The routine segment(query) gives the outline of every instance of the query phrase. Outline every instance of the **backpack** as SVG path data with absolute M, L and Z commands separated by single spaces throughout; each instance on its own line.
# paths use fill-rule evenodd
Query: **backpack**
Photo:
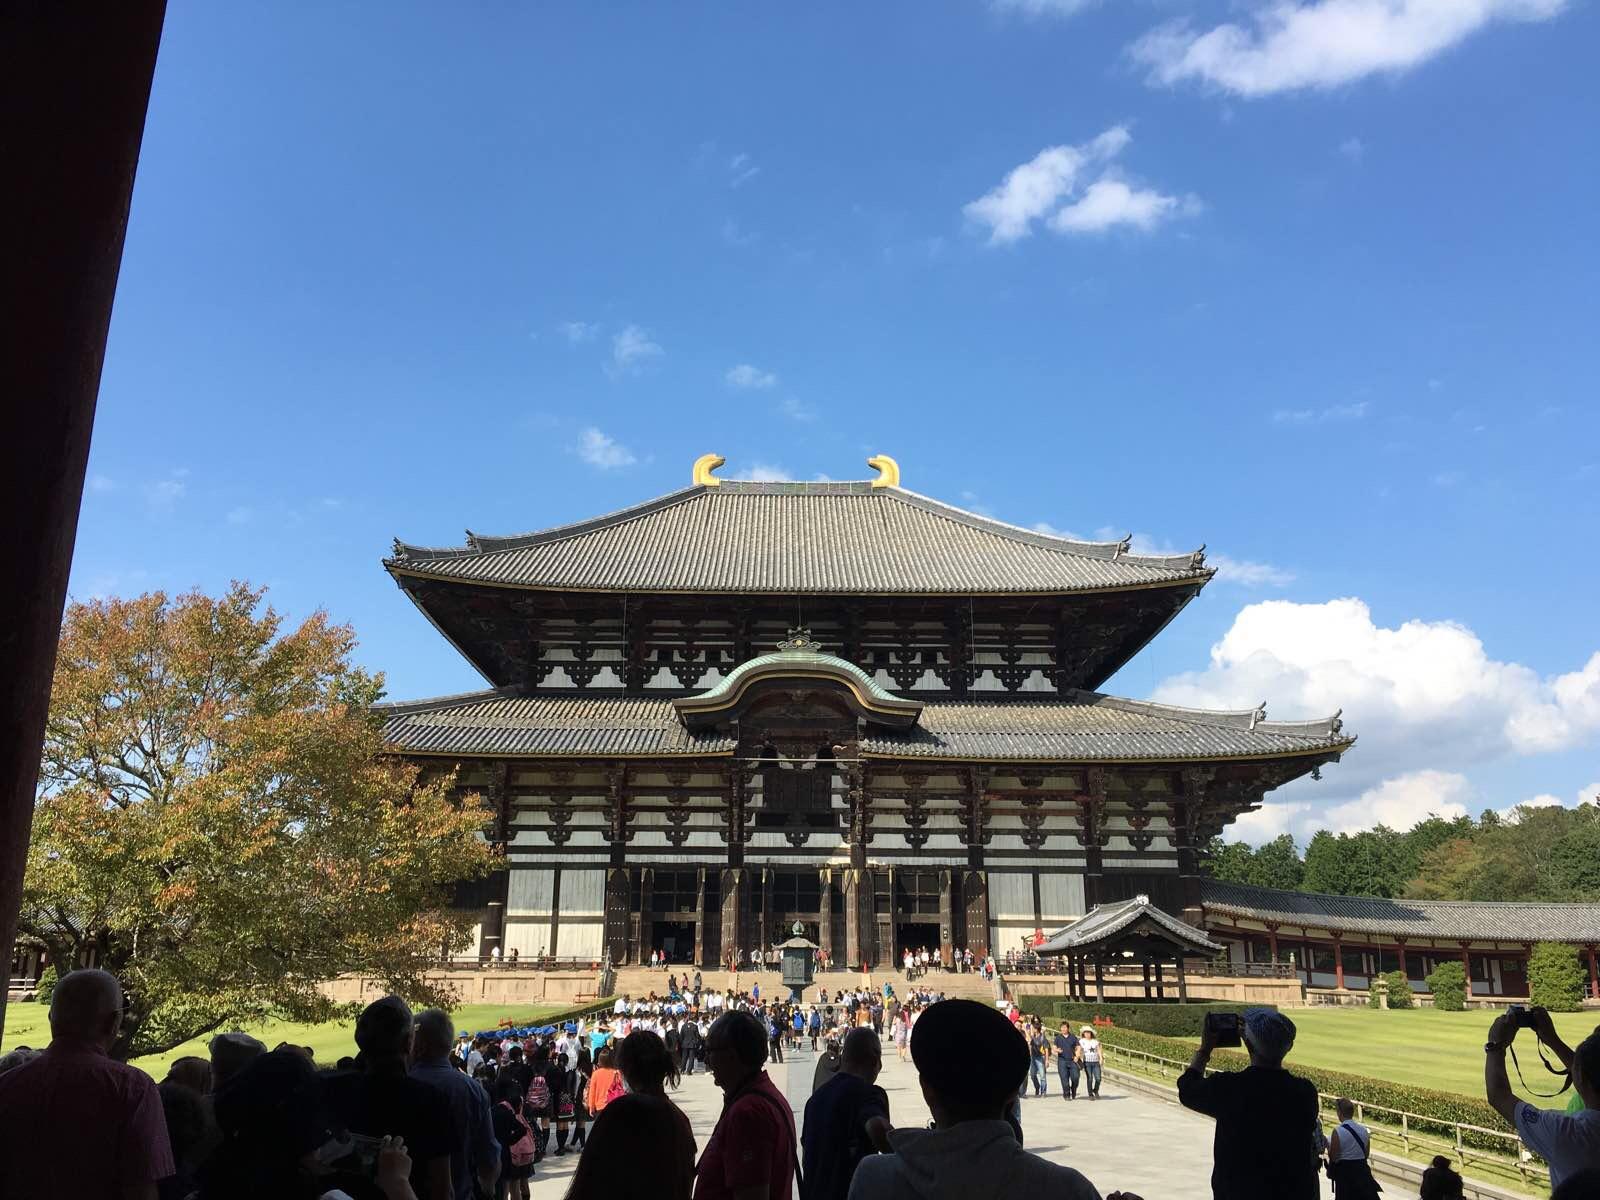
M 609 1105 L 612 1101 L 622 1098 L 626 1093 L 626 1088 L 619 1071 L 608 1088 L 602 1103 Z
M 510 1113 L 515 1124 L 513 1132 L 520 1128 L 520 1134 L 513 1139 L 507 1147 L 512 1165 L 516 1167 L 531 1166 L 535 1161 L 537 1153 L 536 1144 L 530 1127 L 508 1102 L 504 1101 L 499 1103 Z
M 543 1111 L 549 1108 L 551 1097 L 548 1081 L 543 1074 L 535 1074 L 528 1087 L 526 1098 L 527 1103 L 536 1110 Z

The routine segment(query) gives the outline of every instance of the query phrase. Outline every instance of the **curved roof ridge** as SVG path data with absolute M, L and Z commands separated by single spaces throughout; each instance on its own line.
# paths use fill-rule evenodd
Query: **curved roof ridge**
M 373 710 L 379 712 L 387 718 L 410 715 L 419 712 L 433 710 L 446 710 L 490 700 L 514 698 L 520 694 L 517 688 L 503 687 L 401 701 L 380 701 L 371 706 Z
M 1198 569 L 1204 566 L 1204 545 L 1191 552 L 1170 555 L 1144 555 L 1130 553 L 1131 534 L 1117 541 L 1090 541 L 1049 534 L 984 515 L 899 487 L 885 487 L 878 490 L 940 516 L 1059 552 L 1138 565 L 1180 569 Z
M 1312 734 L 1328 736 L 1343 733 L 1342 709 L 1328 717 L 1294 721 L 1270 721 L 1265 718 L 1266 707 L 1265 703 L 1253 709 L 1227 710 L 1199 709 L 1145 700 L 1136 700 L 1093 692 L 1080 692 L 1083 696 L 1095 697 L 1093 702 L 1124 711 L 1146 713 L 1195 723 L 1217 725 L 1271 734 L 1300 735 Z
M 395 560 L 458 557 L 520 548 L 576 536 L 667 508 L 713 490 L 703 485 L 692 486 L 590 518 L 520 534 L 499 536 L 478 534 L 469 529 L 466 533 L 467 545 L 447 548 L 417 546 L 395 539 Z

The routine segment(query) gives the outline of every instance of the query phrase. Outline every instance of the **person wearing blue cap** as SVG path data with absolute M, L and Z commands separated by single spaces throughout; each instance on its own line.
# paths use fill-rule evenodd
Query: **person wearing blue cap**
M 1215 1118 L 1212 1184 L 1213 1200 L 1315 1200 L 1319 1196 L 1318 1159 L 1322 1144 L 1316 1088 L 1308 1081 L 1288 1073 L 1281 1064 L 1295 1041 L 1295 1024 L 1272 1008 L 1250 1008 L 1238 1017 L 1238 1030 L 1251 1061 L 1243 1071 L 1219 1071 L 1207 1077 L 1204 1070 L 1223 1033 L 1217 1018 L 1228 1014 L 1210 1014 L 1203 1028 L 1200 1046 L 1177 1084 L 1182 1105 Z

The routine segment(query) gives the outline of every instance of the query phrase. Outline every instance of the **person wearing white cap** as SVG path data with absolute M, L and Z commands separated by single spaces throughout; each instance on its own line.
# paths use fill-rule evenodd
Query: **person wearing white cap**
M 1102 1048 L 1093 1027 L 1085 1025 L 1080 1031 L 1077 1054 L 1081 1067 L 1088 1098 L 1092 1100 L 1098 1099 L 1100 1089 L 1102 1068 Z

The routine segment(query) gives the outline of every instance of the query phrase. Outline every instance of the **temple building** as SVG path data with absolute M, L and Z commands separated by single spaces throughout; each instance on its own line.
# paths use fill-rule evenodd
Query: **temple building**
M 870 459 L 878 477 L 861 482 L 742 482 L 717 478 L 718 456 L 697 461 L 690 487 L 604 516 L 514 537 L 475 536 L 448 550 L 398 544 L 384 566 L 431 623 L 488 681 L 482 692 L 386 706 L 386 736 L 395 751 L 485 797 L 506 867 L 459 898 L 479 914 L 479 952 L 636 962 L 661 949 L 673 961 L 718 965 L 735 952 L 779 942 L 796 921 L 842 965 L 894 963 L 905 947 L 1004 953 L 1038 930 L 1060 929 L 1099 903 L 1142 896 L 1194 923 L 1203 919 L 1197 848 L 1274 788 L 1337 760 L 1355 741 L 1336 716 L 1308 722 L 1267 721 L 1263 710 L 1200 711 L 1114 697 L 1096 690 L 1185 607 L 1214 575 L 1202 552 L 1165 556 L 1131 554 L 1128 542 L 1082 542 L 1015 527 L 902 489 L 893 459 Z

